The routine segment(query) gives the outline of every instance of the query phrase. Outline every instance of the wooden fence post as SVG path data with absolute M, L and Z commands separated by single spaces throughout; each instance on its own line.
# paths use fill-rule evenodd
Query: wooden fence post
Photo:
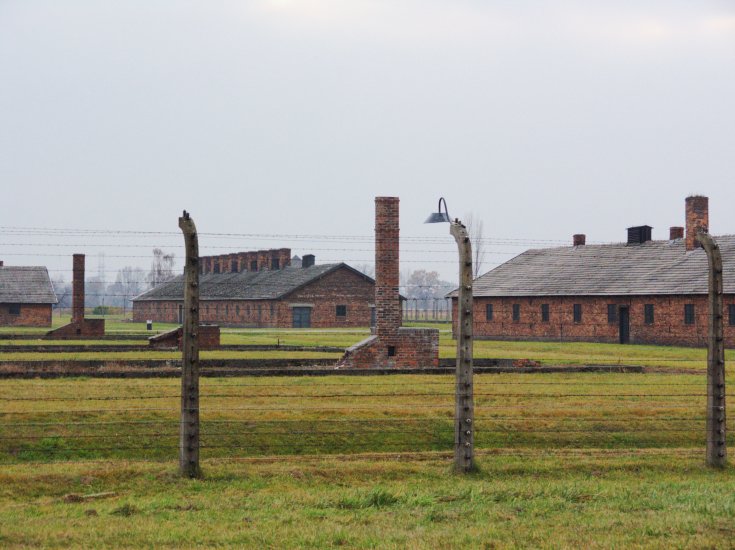
M 195 224 L 185 210 L 179 220 L 179 226 L 184 234 L 186 253 L 184 285 L 184 305 L 182 335 L 181 413 L 180 422 L 179 466 L 181 476 L 191 478 L 202 477 L 199 461 L 199 344 L 198 340 L 199 324 L 199 260 L 198 241 Z
M 721 253 L 719 247 L 712 237 L 707 232 L 698 232 L 697 238 L 707 253 L 709 269 L 708 284 L 709 305 L 708 312 L 708 352 L 707 375 L 707 416 L 706 461 L 709 466 L 718 467 L 723 467 L 727 464 L 726 435 L 725 367 L 724 354 L 723 276 L 723 271 Z
M 460 283 L 458 294 L 458 324 L 455 403 L 455 446 L 454 467 L 457 472 L 469 472 L 474 470 L 474 411 L 473 388 L 473 333 L 472 252 L 470 239 L 466 227 L 456 218 L 450 225 L 450 232 L 457 243 L 459 250 L 459 261 Z

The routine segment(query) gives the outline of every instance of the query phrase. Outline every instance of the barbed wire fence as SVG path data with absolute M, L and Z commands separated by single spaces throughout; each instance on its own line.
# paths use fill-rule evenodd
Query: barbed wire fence
M 195 410 L 200 417 L 201 459 L 376 453 L 410 454 L 452 450 L 454 433 L 454 381 L 452 375 L 336 376 L 325 377 L 251 378 L 202 378 L 199 403 Z M 704 373 L 603 378 L 585 374 L 526 375 L 475 374 L 475 445 L 478 450 L 509 449 L 520 454 L 548 450 L 569 451 L 600 450 L 633 455 L 648 449 L 662 449 L 673 454 L 701 453 L 706 442 L 705 425 L 709 416 Z M 92 460 L 176 460 L 182 424 L 180 382 L 173 379 L 59 379 L 51 380 L 5 380 L 0 386 L 0 464 L 19 464 Z M 412 311 L 410 299 L 404 306 L 407 320 L 414 311 L 418 321 L 434 319 L 416 300 Z M 492 241 L 509 245 L 548 244 L 550 241 Z M 692 359 L 660 356 L 642 361 L 690 361 Z M 47 236 L 61 233 L 26 229 L 26 235 Z M 210 234 L 222 239 L 239 239 L 245 235 Z M 707 322 L 713 314 L 697 313 L 700 322 Z M 65 236 L 90 234 L 63 230 Z M 722 409 L 722 429 L 729 427 Z M 423 253 L 433 250 L 422 246 L 414 252 Z M 361 242 L 368 237 L 354 236 L 354 242 Z M 731 442 L 724 430 L 721 441 Z M 425 245 L 440 241 L 412 241 Z M 723 384 L 718 395 L 726 397 Z M 144 256 L 119 255 L 124 258 Z

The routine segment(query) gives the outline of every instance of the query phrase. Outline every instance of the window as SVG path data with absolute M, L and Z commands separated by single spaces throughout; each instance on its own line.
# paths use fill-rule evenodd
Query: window
M 20 313 L 21 305 L 17 303 L 10 303 L 12 304 L 8 304 L 8 313 L 11 315 L 19 315 Z
M 520 304 L 513 304 L 512 309 L 512 320 L 518 322 L 516 321 L 520 321 Z
M 729 316 L 729 325 L 731 326 L 735 326 L 735 304 L 731 304 L 728 306 Z
M 687 325 L 693 325 L 695 322 L 695 313 L 694 304 L 685 304 L 684 309 L 684 323 Z
M 346 317 L 347 311 L 347 306 L 345 305 L 337 305 L 336 308 L 336 316 L 339 317 Z
M 573 319 L 575 323 L 581 323 L 582 321 L 582 305 L 580 304 L 573 304 Z
M 549 322 L 549 304 L 542 304 L 541 307 L 541 318 L 542 322 Z
M 238 263 L 236 259 L 232 259 L 234 260 L 231 260 L 230 271 L 233 273 L 237 273 L 238 271 Z
M 220 268 L 219 263 L 215 263 L 213 271 L 216 274 L 220 273 Z
M 493 304 L 486 304 L 486 320 L 488 321 L 492 321 L 493 319 Z
M 280 262 L 279 258 L 272 258 L 271 261 L 271 268 L 272 270 L 276 270 L 280 269 Z
M 618 321 L 617 314 L 617 305 L 615 304 L 608 304 L 607 309 L 608 322 L 609 324 L 613 324 L 617 322 Z
M 644 320 L 645 324 L 650 325 L 654 324 L 654 304 L 644 304 Z
M 388 358 L 389 357 L 394 357 L 396 354 L 396 350 L 395 346 L 388 346 L 387 351 Z
M 258 271 L 258 265 L 257 260 L 253 260 L 250 264 L 250 271 L 254 272 Z

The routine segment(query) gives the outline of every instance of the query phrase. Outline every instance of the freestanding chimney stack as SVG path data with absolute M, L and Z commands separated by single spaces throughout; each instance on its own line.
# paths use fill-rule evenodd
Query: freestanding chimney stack
M 708 231 L 709 222 L 708 207 L 708 197 L 702 196 L 691 196 L 686 198 L 686 250 L 689 251 L 701 246 L 696 237 L 697 232 L 701 230 Z
M 85 298 L 85 254 L 74 254 L 73 257 L 72 307 L 72 323 L 83 323 L 84 318 Z
M 576 234 L 574 235 L 573 236 L 573 246 L 584 246 L 586 243 L 586 235 L 584 234 Z
M 401 322 L 401 309 L 399 287 L 399 197 L 375 197 L 375 246 L 376 286 L 375 296 L 376 314 L 376 335 L 388 343 L 396 338 Z

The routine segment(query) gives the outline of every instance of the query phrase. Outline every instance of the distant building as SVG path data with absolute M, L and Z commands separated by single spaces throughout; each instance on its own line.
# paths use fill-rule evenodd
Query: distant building
M 5 266 L 0 261 L 0 326 L 49 327 L 52 322 L 52 306 L 58 302 L 57 298 L 46 267 L 34 266 Z
M 587 245 L 585 235 L 575 235 L 572 246 L 527 251 L 474 280 L 473 328 L 476 337 L 488 339 L 570 341 L 680 345 L 705 345 L 708 332 L 708 262 L 705 252 L 696 240 L 696 231 L 709 225 L 708 198 L 696 196 L 686 199 L 686 227 L 671 227 L 668 240 L 651 240 L 651 226 L 629 227 L 627 243 Z M 724 267 L 725 340 L 728 346 L 735 346 L 735 235 L 714 237 L 721 250 Z M 457 306 L 456 294 L 452 293 L 454 312 Z
M 370 325 L 374 303 L 375 280 L 344 263 L 316 265 L 314 255 L 305 255 L 300 267 L 291 266 L 289 249 L 280 249 L 277 254 L 247 253 L 201 258 L 203 266 L 200 276 L 200 322 L 234 326 L 298 328 L 320 327 L 366 327 Z M 140 322 L 148 320 L 178 323 L 183 322 L 183 276 L 179 276 L 152 289 L 133 299 L 133 319 Z

